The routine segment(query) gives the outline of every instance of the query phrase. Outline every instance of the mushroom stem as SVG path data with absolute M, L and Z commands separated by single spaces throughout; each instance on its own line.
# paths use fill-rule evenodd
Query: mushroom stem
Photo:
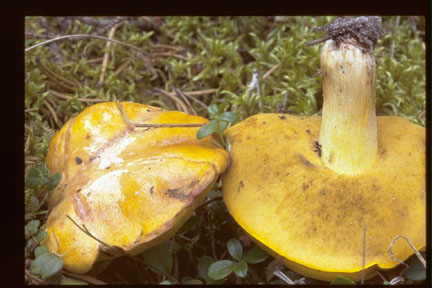
M 377 136 L 377 126 L 375 108 L 375 60 L 372 51 L 367 51 L 354 40 L 350 38 L 339 43 L 331 39 L 326 41 L 323 47 L 321 55 L 321 67 L 323 82 L 324 101 L 319 140 L 321 147 L 323 161 L 326 166 L 337 173 L 352 175 L 359 174 L 373 166 L 377 158 L 378 147 Z

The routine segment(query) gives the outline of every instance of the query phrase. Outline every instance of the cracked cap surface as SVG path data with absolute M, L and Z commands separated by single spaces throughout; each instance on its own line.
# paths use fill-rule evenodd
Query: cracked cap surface
M 49 201 L 51 211 L 46 226 L 48 235 L 43 243 L 50 251 L 62 256 L 65 268 L 76 273 L 84 273 L 90 270 L 95 261 L 104 259 L 104 255 L 100 251 L 103 245 L 88 236 L 65 216 L 68 215 L 81 226 L 85 225 L 92 235 L 111 246 L 118 246 L 129 254 L 137 254 L 168 239 L 178 230 L 201 202 L 218 177 L 226 168 L 228 161 L 228 153 L 212 144 L 210 136 L 201 141 L 196 139 L 197 128 L 132 128 L 126 125 L 114 101 L 90 106 L 77 116 L 69 120 L 52 140 L 47 157 L 47 166 L 52 174 L 62 173 L 62 181 L 51 193 Z M 161 109 L 135 103 L 121 102 L 122 109 L 132 122 L 141 123 L 208 123 L 207 119 L 174 111 L 165 111 Z

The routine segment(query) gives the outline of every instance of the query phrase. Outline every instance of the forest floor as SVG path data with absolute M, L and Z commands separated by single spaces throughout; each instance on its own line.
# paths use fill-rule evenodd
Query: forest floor
M 244 275 L 231 273 L 218 280 L 209 277 L 208 268 L 211 264 L 223 260 L 233 261 L 229 245 L 240 244 L 245 253 L 255 247 L 250 238 L 230 216 L 221 197 L 220 185 L 211 191 L 205 201 L 177 234 L 165 244 L 145 253 L 155 256 L 144 264 L 126 256 L 115 259 L 104 271 L 93 275 L 76 275 L 63 269 L 61 263 L 54 265 L 52 274 L 44 279 L 30 272 L 31 263 L 44 251 L 38 243 L 46 236 L 43 231 L 49 210 L 47 202 L 49 186 L 55 186 L 57 180 L 46 172 L 44 165 L 50 141 L 67 120 L 77 115 L 85 108 L 93 104 L 106 101 L 131 101 L 209 118 L 208 107 L 215 104 L 220 111 L 236 112 L 240 121 L 254 114 L 275 112 L 299 115 L 320 115 L 323 101 L 320 68 L 320 45 L 306 46 L 307 42 L 324 36 L 312 29 L 329 23 L 337 17 L 272 16 L 268 17 L 25 17 L 25 174 L 35 167 L 40 173 L 41 185 L 27 185 L 25 190 L 26 222 L 26 283 L 31 284 L 59 283 L 64 284 L 176 284 L 222 283 L 227 284 L 287 284 L 288 280 L 273 273 L 278 269 L 296 284 L 331 284 L 307 278 L 290 270 L 269 256 L 256 264 L 248 264 Z M 400 116 L 425 127 L 426 86 L 425 81 L 425 19 L 417 16 L 385 16 L 382 23 L 388 33 L 379 41 L 375 51 L 377 67 L 376 115 Z M 391 282 L 422 283 L 408 273 L 400 274 L 403 269 L 399 266 L 365 282 L 371 284 L 381 284 Z M 255 71 L 260 89 L 249 89 Z M 36 44 L 62 36 L 68 37 L 32 48 Z M 414 263 L 416 258 L 410 258 L 407 263 Z

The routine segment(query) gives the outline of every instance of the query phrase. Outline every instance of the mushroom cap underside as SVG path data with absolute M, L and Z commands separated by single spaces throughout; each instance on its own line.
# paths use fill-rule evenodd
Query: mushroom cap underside
M 377 117 L 378 133 L 378 160 L 370 170 L 358 175 L 340 175 L 325 167 L 319 156 L 319 149 L 314 141 L 318 141 L 321 117 L 306 117 L 278 114 L 260 114 L 252 116 L 227 130 L 225 134 L 230 144 L 232 163 L 229 169 L 223 176 L 223 197 L 229 211 L 236 221 L 262 246 L 291 269 L 309 277 L 325 280 L 330 280 L 339 275 L 348 275 L 354 280 L 360 280 L 363 260 L 363 228 L 366 223 L 366 277 L 373 277 L 377 268 L 388 269 L 400 264 L 390 258 L 388 250 L 391 241 L 399 234 L 405 235 L 418 250 L 425 246 L 426 215 L 425 148 L 425 129 L 399 117 Z M 413 252 L 406 242 L 399 239 L 392 248 L 395 258 L 406 260 Z
M 51 192 L 49 202 L 51 210 L 46 226 L 48 235 L 43 243 L 50 251 L 62 256 L 65 268 L 76 273 L 85 273 L 91 269 L 95 261 L 108 258 L 101 251 L 103 245 L 80 230 L 67 216 L 71 217 L 79 225 L 88 229 L 92 235 L 111 246 L 118 246 L 127 254 L 137 254 L 166 240 L 175 233 L 194 211 L 214 184 L 217 178 L 226 168 L 229 158 L 227 152 L 211 144 L 211 136 L 201 141 L 196 139 L 197 128 L 184 127 L 176 128 L 131 128 L 123 119 L 115 103 L 109 102 L 91 106 L 74 118 L 70 119 L 53 139 L 47 157 L 47 165 L 51 173 L 62 173 L 62 180 L 56 189 Z M 163 111 L 162 109 L 135 103 L 121 102 L 122 109 L 131 121 L 137 123 L 182 123 L 208 123 L 206 119 L 174 111 Z

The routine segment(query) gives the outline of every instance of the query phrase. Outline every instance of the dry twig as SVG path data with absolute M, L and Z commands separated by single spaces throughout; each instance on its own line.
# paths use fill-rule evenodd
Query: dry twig
M 209 94 L 213 94 L 213 93 L 217 92 L 218 89 L 205 89 L 207 90 L 192 91 L 186 92 L 182 92 L 187 96 L 195 97 Z
M 264 74 L 262 78 L 263 80 L 265 79 L 275 71 L 279 66 L 279 64 L 277 64 L 273 66 L 269 71 Z
M 75 100 L 83 102 L 91 102 L 95 103 L 106 102 L 109 100 L 99 99 L 90 99 L 80 98 L 76 98 L 73 96 L 66 95 L 54 90 L 50 89 L 47 91 L 52 94 L 52 95 L 62 99 L 69 100 Z
M 93 38 L 108 41 L 122 45 L 131 48 L 140 52 L 146 55 L 146 51 L 138 47 L 125 42 L 113 39 L 109 39 L 109 38 L 96 35 L 80 34 L 72 34 L 74 35 L 69 35 L 61 36 L 39 43 L 25 49 L 25 53 L 26 52 L 30 51 L 40 46 L 46 45 L 53 42 L 67 39 L 72 40 L 70 39 L 74 39 Z
M 172 89 L 175 94 L 183 99 L 183 100 L 190 109 L 194 115 L 198 115 L 197 114 L 193 107 L 186 96 L 182 92 L 181 90 L 173 86 L 172 85 Z
M 186 241 L 191 244 L 193 244 L 193 246 L 199 249 L 204 252 L 208 252 L 207 251 L 206 247 L 205 247 L 197 242 L 194 242 L 194 240 L 187 237 L 182 234 L 177 234 L 176 237 L 179 243 L 180 242 L 186 245 L 182 240 Z
M 418 118 L 424 118 L 426 110 L 424 109 L 418 116 Z
M 208 109 L 208 106 L 198 99 L 194 97 L 190 96 L 184 92 L 183 91 L 183 95 L 192 100 L 196 102 L 200 105 L 206 110 Z
M 43 198 L 40 202 L 39 207 L 38 205 L 38 210 L 40 210 L 48 197 L 48 193 L 46 193 Z
M 25 32 L 25 38 L 27 39 L 31 38 L 42 39 L 51 39 L 54 37 L 47 35 L 41 35 L 29 32 Z
M 155 50 L 161 49 L 172 50 L 178 52 L 176 51 L 181 51 L 182 49 L 182 48 L 175 46 L 163 44 L 153 44 L 149 47 L 152 49 L 156 49 Z
M 188 57 L 178 54 L 170 52 L 156 52 L 152 53 L 148 56 L 155 57 L 159 56 L 166 57 L 172 57 L 176 58 L 180 60 L 188 61 L 189 59 Z
M 92 235 L 85 225 L 83 224 L 82 223 L 82 227 L 77 223 L 67 214 L 66 213 L 66 217 L 83 232 L 88 236 L 105 246 L 102 248 L 109 248 L 107 249 L 102 249 L 103 252 L 105 250 L 104 254 L 105 253 L 113 258 L 117 253 L 128 256 L 134 260 L 142 264 L 147 265 L 145 262 L 140 259 L 136 257 L 131 255 L 127 255 L 126 253 L 121 247 L 117 246 L 111 246 L 107 244 L 101 240 Z M 178 283 L 178 280 L 171 276 L 172 275 L 167 275 L 165 276 L 174 282 L 174 283 Z M 151 268 L 156 271 L 159 274 L 165 274 L 155 267 Z
M 63 126 L 63 125 L 59 119 L 58 118 L 56 113 L 52 107 L 47 100 L 46 102 L 45 100 L 44 105 L 47 107 L 53 118 L 55 123 L 56 123 L 59 129 Z
M 384 282 L 387 281 L 385 277 L 378 271 L 377 272 L 377 273 L 379 276 Z
M 406 236 L 399 234 L 392 240 L 389 246 L 388 251 L 390 255 L 391 258 L 395 261 L 400 263 L 404 265 L 408 268 L 408 266 L 406 263 L 399 259 L 395 257 L 393 253 L 392 248 L 395 243 L 397 239 L 402 238 L 407 242 L 410 247 L 415 253 L 425 268 L 426 268 L 426 262 L 422 256 L 419 252 L 414 246 L 411 242 Z
M 295 283 L 286 275 L 281 271 L 280 272 L 279 268 L 275 268 L 277 269 L 272 273 L 276 276 L 285 282 L 290 285 L 295 285 Z
M 40 285 L 46 285 L 47 283 L 43 280 L 36 276 L 30 273 L 29 270 L 25 269 L 25 275 L 29 281 L 30 280 L 33 284 Z
M 178 128 L 182 127 L 186 128 L 195 127 L 200 127 L 204 125 L 205 125 L 205 123 L 201 123 L 181 124 L 182 123 L 174 124 L 170 123 L 166 124 L 162 124 L 142 123 L 135 123 L 130 120 L 124 112 L 119 101 L 117 99 L 116 103 L 119 110 L 121 114 L 123 119 L 131 126 L 139 128 Z
M 58 85 L 72 92 L 75 92 L 75 88 L 76 84 L 69 80 L 61 76 L 56 73 L 52 72 L 49 68 L 42 64 L 38 56 L 36 59 L 36 63 L 39 69 L 51 80 Z
M 98 57 L 100 58 L 97 58 L 86 60 L 86 63 L 89 64 L 96 63 L 102 61 L 103 61 L 103 57 Z
M 188 110 L 185 104 L 182 100 L 175 96 L 175 93 L 172 94 L 167 92 L 161 89 L 155 88 L 154 87 L 154 91 L 158 92 L 174 101 L 174 102 L 176 105 L 177 109 L 185 113 L 188 113 Z
M 98 81 L 97 86 L 101 87 L 103 85 L 104 81 L 104 77 L 107 67 L 109 59 L 109 55 L 110 49 L 112 42 L 109 42 L 109 40 L 106 44 L 105 52 L 103 60 L 101 73 Z M 117 28 L 117 25 L 114 25 L 111 29 L 108 37 L 109 39 L 113 39 L 115 32 Z
M 113 75 L 116 77 L 131 63 L 131 60 L 128 60 L 121 65 L 120 66 L 114 73 Z

